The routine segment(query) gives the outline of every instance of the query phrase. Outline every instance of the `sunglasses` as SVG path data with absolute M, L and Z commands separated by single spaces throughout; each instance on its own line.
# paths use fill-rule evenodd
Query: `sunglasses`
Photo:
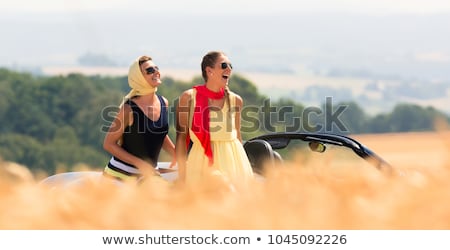
M 221 69 L 226 69 L 229 65 L 230 69 L 233 69 L 232 65 L 233 64 L 224 62 L 222 63 L 221 64 Z
M 157 66 L 153 66 L 155 67 L 149 67 L 145 69 L 146 73 L 149 75 L 155 73 L 157 71 L 159 71 L 159 67 Z

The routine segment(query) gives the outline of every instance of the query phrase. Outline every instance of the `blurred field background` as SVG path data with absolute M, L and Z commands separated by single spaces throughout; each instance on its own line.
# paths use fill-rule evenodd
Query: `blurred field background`
M 286 162 L 286 167 L 268 171 L 266 181 L 256 181 L 247 191 L 231 192 L 219 183 L 211 182 L 197 188 L 181 188 L 159 180 L 150 181 L 141 186 L 129 185 L 119 187 L 110 183 L 87 182 L 82 186 L 75 186 L 62 189 L 51 189 L 38 185 L 38 181 L 45 176 L 34 176 L 23 166 L 3 161 L 0 172 L 0 229 L 450 229 L 450 161 L 448 157 L 450 150 L 450 134 L 447 130 L 438 132 L 356 135 L 352 137 L 369 147 L 402 172 L 401 176 L 386 176 L 372 168 L 348 167 L 336 177 L 336 172 L 326 171 L 326 165 L 316 166 L 303 164 L 299 162 Z

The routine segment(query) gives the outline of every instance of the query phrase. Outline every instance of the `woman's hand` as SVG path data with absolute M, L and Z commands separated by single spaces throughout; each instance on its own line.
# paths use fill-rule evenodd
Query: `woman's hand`
M 169 168 L 172 168 L 176 166 L 177 165 L 177 161 L 175 156 L 171 158 L 173 159 L 172 160 L 169 166 Z
M 143 160 L 141 160 L 134 166 L 136 166 L 144 177 L 155 176 L 161 176 L 159 172 L 157 171 L 153 165 Z

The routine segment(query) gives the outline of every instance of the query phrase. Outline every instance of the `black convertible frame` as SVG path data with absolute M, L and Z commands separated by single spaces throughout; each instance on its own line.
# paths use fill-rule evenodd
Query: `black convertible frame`
M 263 140 L 269 143 L 272 149 L 282 149 L 287 147 L 292 140 L 300 140 L 308 142 L 313 142 L 327 144 L 331 144 L 346 147 L 350 149 L 358 156 L 371 163 L 373 166 L 382 171 L 392 172 L 394 170 L 393 167 L 378 155 L 368 148 L 359 142 L 347 136 L 337 134 L 323 133 L 309 133 L 287 132 L 279 132 L 275 133 L 270 133 L 255 137 L 249 140 L 244 143 L 244 147 L 250 143 L 250 142 Z M 250 159 L 251 157 L 251 152 L 247 151 Z

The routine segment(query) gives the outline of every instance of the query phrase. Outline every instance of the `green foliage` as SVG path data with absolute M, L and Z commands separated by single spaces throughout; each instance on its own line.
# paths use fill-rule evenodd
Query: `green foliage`
M 425 131 L 433 129 L 435 125 L 436 119 L 440 117 L 446 117 L 442 113 L 431 107 L 425 108 L 417 105 L 405 104 L 397 104 L 390 116 L 390 127 L 391 131 L 398 132 L 421 131 Z
M 44 156 L 44 150 L 41 143 L 37 140 L 30 136 L 21 134 L 13 133 L 3 133 L 0 139 L 0 149 L 1 155 L 4 160 L 10 161 L 14 161 L 24 165 L 28 166 L 33 169 L 35 167 L 47 170 L 47 161 Z
M 346 130 L 351 132 L 352 133 L 364 133 L 366 130 L 367 116 L 364 112 L 361 107 L 360 107 L 354 102 L 345 102 L 338 104 L 338 107 L 343 106 L 345 109 L 340 117 L 342 119 L 343 123 L 346 128 Z

